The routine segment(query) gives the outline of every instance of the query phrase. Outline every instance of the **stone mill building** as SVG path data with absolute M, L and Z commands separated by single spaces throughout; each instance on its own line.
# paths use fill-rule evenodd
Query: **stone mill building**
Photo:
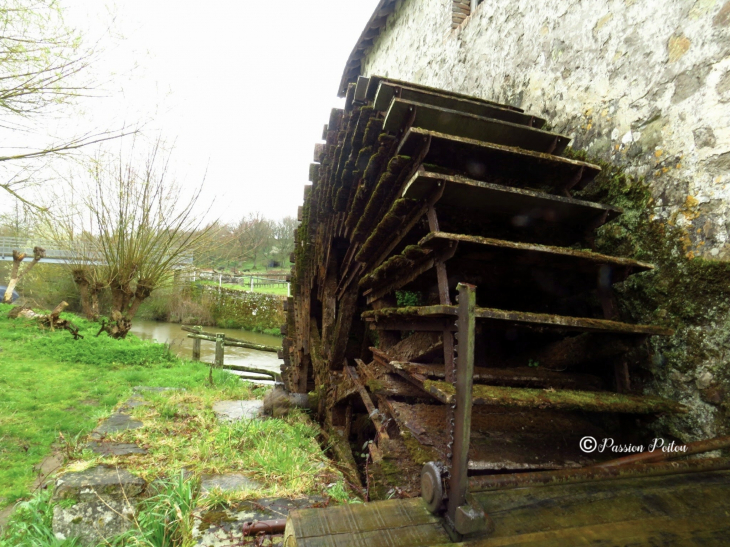
M 541 3 L 522 0 L 381 0 L 348 58 L 339 90 L 341 94 L 361 76 L 382 76 L 505 103 L 550 120 L 552 130 L 572 137 L 570 154 L 602 164 L 600 183 L 584 190 L 585 199 L 599 198 L 625 209 L 621 219 L 600 229 L 596 248 L 655 263 L 658 269 L 635 277 L 618 287 L 617 295 L 621 316 L 637 321 L 670 326 L 677 331 L 671 338 L 651 341 L 641 362 L 641 391 L 669 397 L 688 405 L 692 411 L 679 417 L 661 418 L 651 426 L 657 434 L 669 435 L 686 441 L 728 433 L 730 381 L 730 84 L 730 2 L 721 0 L 549 0 Z

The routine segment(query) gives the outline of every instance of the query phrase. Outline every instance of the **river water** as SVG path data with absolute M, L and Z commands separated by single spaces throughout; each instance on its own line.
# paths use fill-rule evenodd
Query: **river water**
M 131 332 L 140 338 L 152 340 L 162 343 L 169 343 L 173 352 L 182 357 L 190 359 L 192 355 L 192 339 L 187 337 L 188 333 L 182 330 L 182 325 L 173 323 L 139 320 L 135 319 L 132 327 Z M 270 370 L 279 373 L 282 362 L 278 357 L 276 353 L 266 352 L 237 347 L 225 347 L 224 363 L 248 366 Z M 272 346 L 281 346 L 282 339 L 275 336 L 234 329 L 228 329 L 216 327 L 203 327 L 204 332 L 222 333 L 229 337 L 257 344 Z M 201 362 L 210 363 L 214 362 L 215 343 L 203 340 L 201 344 Z

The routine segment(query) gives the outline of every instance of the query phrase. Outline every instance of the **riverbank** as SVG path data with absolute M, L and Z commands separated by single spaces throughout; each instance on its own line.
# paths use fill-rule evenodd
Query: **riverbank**
M 182 324 L 147 320 L 135 320 L 132 327 L 131 332 L 141 339 L 155 341 L 168 345 L 174 354 L 185 359 L 191 359 L 193 342 L 188 336 L 188 332 L 184 331 Z M 225 354 L 225 364 L 248 366 L 270 370 L 279 374 L 281 362 L 276 353 L 264 352 L 251 349 L 236 347 L 226 347 Z M 276 336 L 235 329 L 227 329 L 219 327 L 211 327 L 204 329 L 213 332 L 225 334 L 228 338 L 234 338 L 261 345 L 281 347 L 282 339 Z M 201 361 L 209 363 L 214 362 L 215 343 L 204 341 L 201 344 Z
M 204 473 L 245 472 L 265 486 L 255 495 L 297 496 L 307 494 L 323 495 L 343 501 L 347 499 L 341 474 L 330 463 L 316 441 L 319 429 L 305 414 L 297 413 L 285 418 L 264 420 L 260 425 L 243 428 L 215 421 L 212 407 L 216 401 L 253 399 L 263 395 L 264 389 L 255 389 L 224 371 L 215 371 L 213 387 L 207 384 L 208 366 L 176 357 L 165 345 L 139 339 L 133 335 L 124 340 L 113 340 L 104 335 L 96 337 L 98 326 L 70 314 L 63 315 L 78 325 L 84 339 L 74 340 L 68 332 L 41 330 L 34 321 L 7 318 L 10 305 L 0 305 L 0 353 L 3 363 L 3 374 L 0 380 L 0 456 L 4 464 L 0 472 L 0 509 L 23 499 L 31 499 L 40 508 L 33 514 L 50 516 L 47 496 L 29 491 L 35 477 L 34 467 L 54 450 L 67 468 L 82 469 L 100 462 L 101 458 L 87 449 L 87 434 L 121 402 L 129 399 L 134 386 L 183 388 L 185 391 L 166 391 L 150 396 L 150 404 L 132 410 L 133 418 L 145 424 L 141 428 L 109 435 L 106 440 L 135 443 L 145 449 L 146 454 L 134 454 L 124 463 L 132 472 L 150 481 L 160 477 L 173 477 L 184 468 L 195 477 Z M 116 465 L 120 460 L 107 456 L 102 463 Z M 239 499 L 252 496 L 244 493 Z
M 175 287 L 156 291 L 142 304 L 137 316 L 142 319 L 190 325 L 213 326 L 220 328 L 238 329 L 277 336 L 281 335 L 280 326 L 285 323 L 284 303 L 286 295 L 252 292 L 196 282 L 180 287 Z
M 3 364 L 0 379 L 0 458 L 3 462 L 0 472 L 0 509 L 30 494 L 29 488 L 35 477 L 34 467 L 50 454 L 54 443 L 62 452 L 95 426 L 99 418 L 106 416 L 118 402 L 129 395 L 133 386 L 140 385 L 191 388 L 205 383 L 208 373 L 208 366 L 178 358 L 164 345 L 146 341 L 130 336 L 124 340 L 114 340 L 103 335 L 97 338 L 98 324 L 88 322 L 71 314 L 61 314 L 79 326 L 83 339 L 74 340 L 69 332 L 41 330 L 34 321 L 6 317 L 11 305 L 0 304 L 0 358 Z

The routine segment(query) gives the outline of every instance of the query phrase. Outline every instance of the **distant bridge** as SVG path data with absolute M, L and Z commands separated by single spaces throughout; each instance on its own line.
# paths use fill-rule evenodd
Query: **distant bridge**
M 26 260 L 33 258 L 33 247 L 39 246 L 45 249 L 46 255 L 41 262 L 52 264 L 82 263 L 89 264 L 105 264 L 104 258 L 99 253 L 90 253 L 74 248 L 72 242 L 63 243 L 21 238 L 5 237 L 0 237 L 0 260 L 7 261 L 13 261 L 13 249 L 27 254 Z M 193 254 L 180 257 L 175 263 L 173 267 L 180 268 L 193 263 Z

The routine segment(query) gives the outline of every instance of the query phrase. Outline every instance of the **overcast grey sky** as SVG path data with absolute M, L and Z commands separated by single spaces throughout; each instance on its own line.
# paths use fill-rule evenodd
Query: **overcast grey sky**
M 335 96 L 346 59 L 378 0 L 281 0 L 277 2 L 157 0 L 119 0 L 107 9 L 100 0 L 62 0 L 69 23 L 82 29 L 90 38 L 96 39 L 113 16 L 112 33 L 101 38 L 105 52 L 94 68 L 104 84 L 106 97 L 84 101 L 85 114 L 99 125 L 144 120 L 146 134 L 161 132 L 168 141 L 175 141 L 174 161 L 176 174 L 190 186 L 199 182 L 207 168 L 206 189 L 216 197 L 214 216 L 230 222 L 249 212 L 260 211 L 273 219 L 296 214 L 296 207 L 300 205 L 315 142 L 319 140 L 331 108 L 342 104 Z

